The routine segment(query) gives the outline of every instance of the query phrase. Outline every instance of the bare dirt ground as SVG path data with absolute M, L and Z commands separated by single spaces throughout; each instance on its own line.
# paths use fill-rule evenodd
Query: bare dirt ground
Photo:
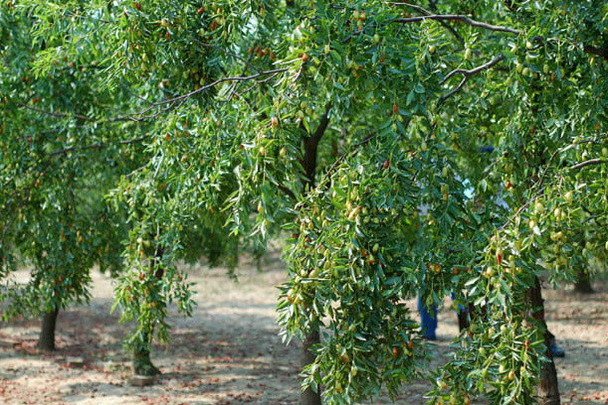
M 164 372 L 155 385 L 143 388 L 133 387 L 126 382 L 130 372 L 128 358 L 122 350 L 122 340 L 130 325 L 118 324 L 116 314 L 109 315 L 112 299 L 112 282 L 108 277 L 95 273 L 92 303 L 60 313 L 57 336 L 58 350 L 51 354 L 38 352 L 35 347 L 39 322 L 19 321 L 0 325 L 0 404 L 55 404 L 102 405 L 163 404 L 298 404 L 298 352 L 295 344 L 286 347 L 279 339 L 274 310 L 278 293 L 275 287 L 286 278 L 278 258 L 273 258 L 261 274 L 253 266 L 245 265 L 239 269 L 239 283 L 234 283 L 226 278 L 224 269 L 190 268 L 191 278 L 196 283 L 198 306 L 192 318 L 172 317 L 172 339 L 170 345 L 156 347 L 153 354 L 154 362 Z M 563 404 L 608 404 L 608 282 L 596 284 L 597 295 L 583 296 L 564 290 L 545 290 L 549 326 L 567 352 L 566 359 L 556 359 Z M 437 364 L 449 355 L 449 342 L 457 333 L 456 315 L 446 308 L 439 316 L 439 340 L 433 350 Z M 428 387 L 423 381 L 407 386 L 395 401 L 399 404 L 422 404 Z M 83 360 L 82 365 L 71 365 L 67 362 L 75 355 Z M 381 398 L 370 403 L 387 404 L 392 402 L 387 398 Z

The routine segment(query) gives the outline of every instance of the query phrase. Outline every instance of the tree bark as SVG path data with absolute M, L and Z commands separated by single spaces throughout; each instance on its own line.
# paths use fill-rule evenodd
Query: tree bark
M 303 139 L 303 152 L 302 164 L 304 171 L 304 177 L 303 182 L 304 194 L 313 189 L 315 185 L 315 181 L 317 164 L 317 157 L 318 145 L 326 130 L 329 124 L 329 112 L 332 106 L 327 104 L 325 112 L 317 128 L 314 133 L 310 134 Z M 315 328 L 306 336 L 302 343 L 301 364 L 302 368 L 313 362 L 315 357 L 310 350 L 313 345 L 320 343 L 320 336 L 319 329 Z M 301 393 L 300 400 L 300 405 L 322 405 L 320 392 L 321 392 L 320 386 L 317 393 L 309 387 Z
M 153 376 L 161 374 L 160 370 L 152 364 L 150 357 L 150 341 L 149 337 L 146 333 L 143 339 L 144 341 L 143 345 L 138 346 L 133 349 L 133 356 L 132 361 L 133 373 L 137 375 L 149 376 Z
M 301 366 L 302 368 L 313 362 L 315 358 L 311 351 L 311 347 L 316 344 L 320 343 L 320 337 L 319 330 L 316 329 L 306 336 L 302 343 L 302 349 Z M 311 388 L 309 387 L 301 393 L 300 400 L 300 405 L 321 405 L 322 403 L 320 393 L 320 388 L 317 393 Z
M 57 308 L 48 312 L 44 313 L 42 320 L 41 331 L 39 336 L 38 347 L 39 349 L 47 351 L 53 351 L 56 349 L 55 344 L 55 338 L 56 322 L 58 315 L 59 309 Z
M 552 336 L 547 327 L 545 319 L 544 302 L 542 295 L 541 287 L 539 278 L 535 276 L 535 283 L 528 292 L 530 302 L 532 310 L 532 318 L 536 321 L 538 326 L 543 334 L 545 342 L 546 348 L 545 356 L 550 360 L 543 363 L 541 367 L 539 384 L 538 389 L 538 403 L 541 405 L 560 405 L 560 397 L 556 370 L 551 351 L 549 348 L 552 342 Z
M 464 330 L 469 328 L 470 324 L 469 315 L 469 311 L 466 309 L 459 308 L 457 316 L 458 318 L 459 331 L 461 332 Z
M 575 286 L 574 290 L 578 293 L 588 294 L 592 294 L 595 292 L 592 287 L 589 274 L 584 268 L 580 268 L 577 272 L 577 281 L 575 282 Z
M 150 351 L 153 334 L 153 325 L 150 332 L 144 332 L 140 344 L 133 348 L 132 359 L 132 363 L 133 373 L 137 375 L 152 376 L 161 374 L 160 370 L 151 363 Z M 164 275 L 164 269 L 157 264 L 160 262 L 164 253 L 164 248 L 159 246 L 155 250 L 154 256 L 150 261 L 150 271 L 156 278 L 161 279 Z

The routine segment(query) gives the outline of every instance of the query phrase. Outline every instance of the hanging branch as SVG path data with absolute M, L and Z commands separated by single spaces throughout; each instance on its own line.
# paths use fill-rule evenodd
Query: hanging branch
M 289 67 L 264 71 L 260 71 L 254 74 L 247 76 L 240 76 L 226 77 L 218 79 L 195 90 L 172 98 L 150 103 L 150 106 L 141 111 L 128 114 L 124 116 L 119 116 L 110 118 L 103 120 L 98 120 L 94 118 L 78 114 L 70 114 L 44 110 L 39 108 L 33 107 L 18 101 L 14 102 L 21 107 L 36 112 L 58 118 L 74 118 L 93 123 L 128 121 L 140 122 L 154 118 L 166 111 L 170 110 L 177 102 L 183 102 L 196 95 L 220 84 L 226 82 L 241 82 L 255 80 L 262 77 L 268 76 L 273 77 L 277 74 L 288 71 Z M 155 113 L 145 115 L 156 108 L 161 106 L 165 106 Z
M 152 103 L 151 106 L 140 112 L 128 114 L 131 116 L 135 117 L 144 115 L 156 107 L 167 105 L 169 105 L 169 109 L 174 103 L 191 98 L 193 96 L 225 82 L 250 81 L 268 75 L 272 75 L 284 72 L 289 70 L 289 68 L 280 68 L 271 70 L 263 71 L 247 76 L 238 76 L 221 78 L 190 92 L 176 97 Z

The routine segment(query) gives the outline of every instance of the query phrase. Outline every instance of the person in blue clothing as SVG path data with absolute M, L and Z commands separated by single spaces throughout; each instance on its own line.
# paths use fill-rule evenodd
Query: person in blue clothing
M 424 338 L 428 340 L 436 340 L 437 318 L 437 307 L 433 305 L 430 312 L 423 303 L 420 294 L 418 300 L 418 310 L 420 314 L 421 322 L 420 321 L 421 332 Z M 458 313 L 459 329 L 461 330 L 468 327 L 468 312 L 466 307 L 460 304 L 458 306 Z M 550 339 L 550 344 L 549 348 L 554 357 L 565 357 L 565 350 L 556 344 L 555 336 L 549 331 Z M 485 146 L 478 148 L 478 153 L 492 153 L 495 149 L 491 146 Z M 499 205 L 503 203 L 498 200 Z M 452 292 L 452 299 L 454 299 L 454 295 Z
M 436 330 L 438 325 L 437 318 L 437 308 L 434 304 L 430 312 L 423 303 L 420 295 L 418 298 L 418 310 L 420 314 L 421 322 L 420 321 L 421 332 L 424 338 L 431 341 L 436 340 Z M 565 350 L 557 345 L 555 337 L 549 330 L 550 340 L 550 344 L 549 348 L 554 358 L 555 357 L 565 357 Z M 462 329 L 468 327 L 467 322 L 464 321 L 463 317 L 466 318 L 468 312 L 464 306 L 459 305 L 459 312 L 458 316 L 459 320 L 459 328 Z

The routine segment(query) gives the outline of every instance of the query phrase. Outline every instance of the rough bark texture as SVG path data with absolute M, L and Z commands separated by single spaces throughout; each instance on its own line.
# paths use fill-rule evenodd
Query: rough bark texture
M 310 350 L 313 345 L 320 343 L 320 337 L 319 332 L 320 331 L 316 330 L 307 335 L 302 343 L 302 353 L 301 364 L 302 368 L 307 365 L 314 361 L 314 356 Z M 313 391 L 310 387 L 302 392 L 300 399 L 300 405 L 321 405 L 322 403 L 320 393 Z
M 545 344 L 547 348 L 545 355 L 550 361 L 542 363 L 538 391 L 538 403 L 541 405 L 560 405 L 560 397 L 556 369 L 552 354 L 549 348 L 552 342 L 553 336 L 548 330 L 545 319 L 544 302 L 541 289 L 540 280 L 535 276 L 535 285 L 528 291 L 531 306 L 533 310 L 532 316 L 537 322 L 544 335 Z
M 577 281 L 575 284 L 575 290 L 577 293 L 590 294 L 595 292 L 592 287 L 589 275 L 589 273 L 583 269 L 579 269 L 577 272 Z
M 59 310 L 57 309 L 47 312 L 43 315 L 42 322 L 41 330 L 38 343 L 38 347 L 42 350 L 51 351 L 55 351 L 55 336 L 56 322 L 58 315 Z

